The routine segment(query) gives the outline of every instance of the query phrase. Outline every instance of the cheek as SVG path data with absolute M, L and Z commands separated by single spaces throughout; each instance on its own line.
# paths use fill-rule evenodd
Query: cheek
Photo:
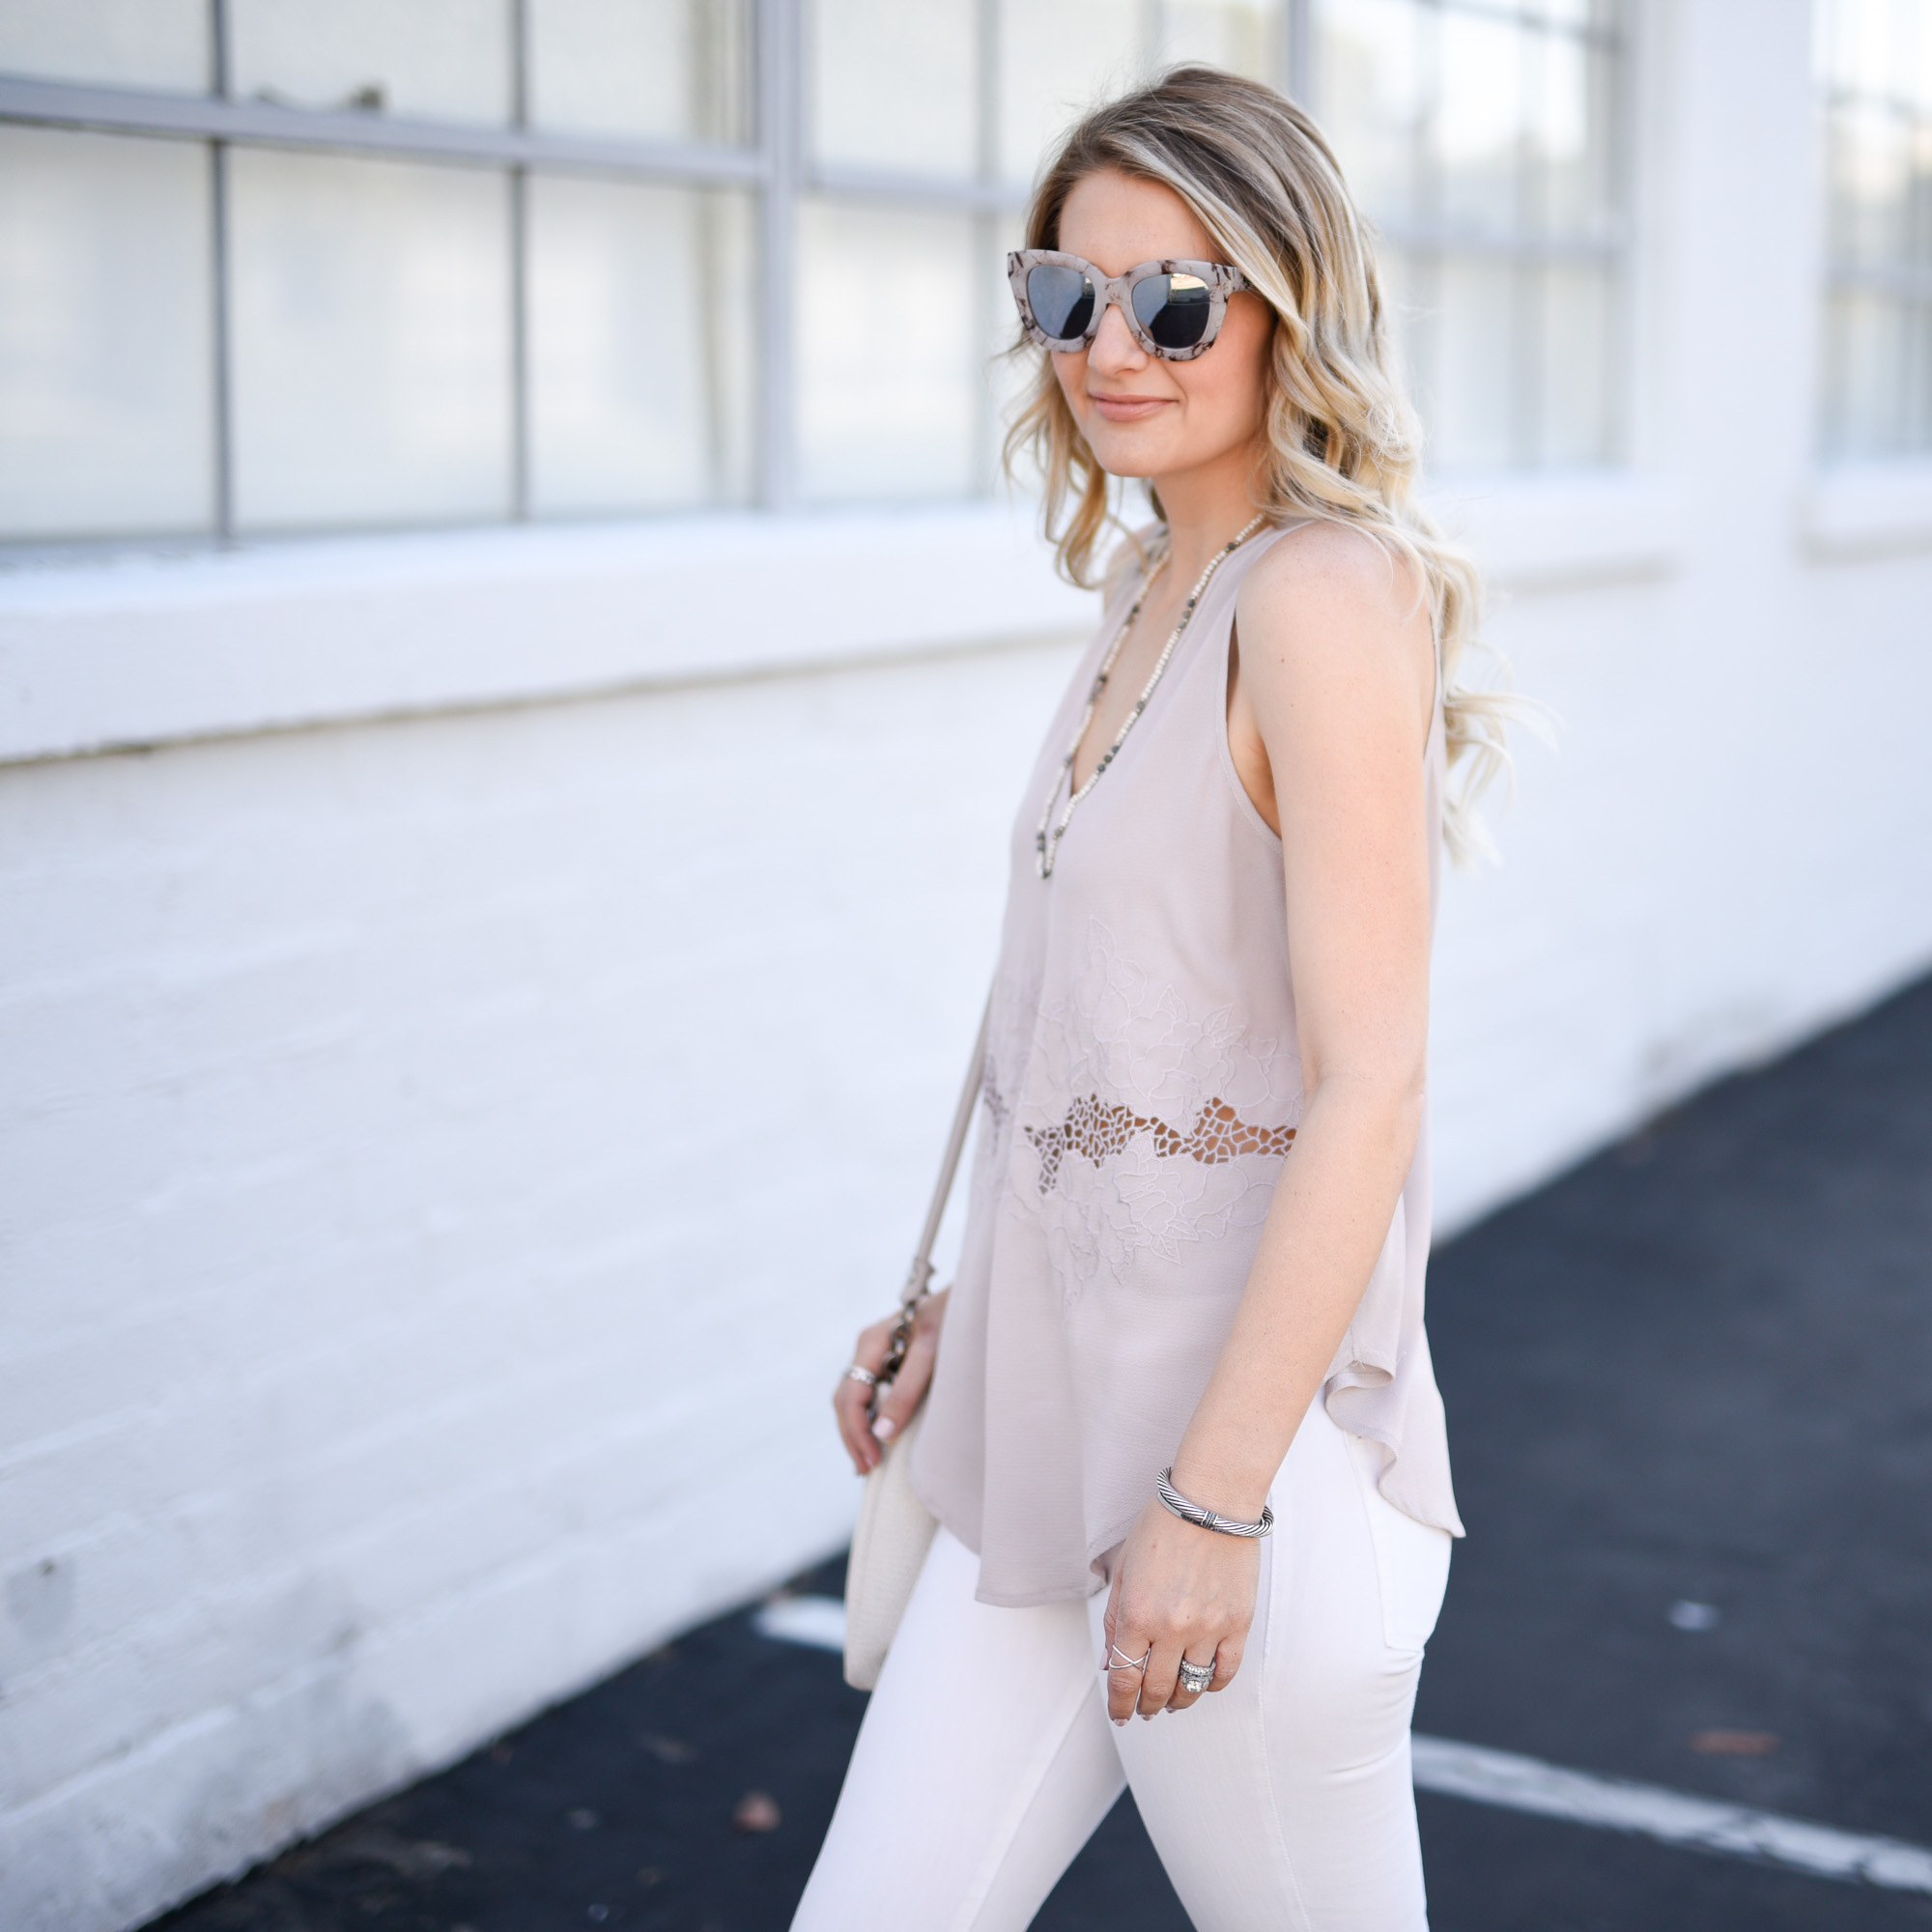
M 1198 364 L 1184 367 L 1183 379 L 1188 394 L 1190 417 L 1202 428 L 1211 427 L 1217 434 L 1233 436 L 1250 434 L 1261 419 L 1263 392 L 1260 368 L 1250 362 L 1231 360 L 1209 368 L 1214 359 L 1211 355 Z
M 1077 353 L 1050 353 L 1050 359 L 1055 376 L 1069 406 L 1078 412 L 1085 397 L 1084 381 L 1087 357 L 1085 351 Z
M 1268 333 L 1249 327 L 1235 328 L 1233 316 L 1209 353 L 1193 363 L 1178 365 L 1179 379 L 1186 385 L 1194 411 L 1200 417 L 1211 417 L 1217 427 L 1250 429 L 1261 421 L 1265 392 L 1265 373 L 1270 342 Z

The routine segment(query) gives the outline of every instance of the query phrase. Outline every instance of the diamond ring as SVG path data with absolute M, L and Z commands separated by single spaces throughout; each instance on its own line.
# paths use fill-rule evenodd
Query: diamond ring
M 854 1364 L 848 1367 L 844 1373 L 844 1378 L 855 1380 L 870 1387 L 876 1387 L 881 1379 L 877 1374 L 858 1364 Z
M 1179 1683 L 1181 1690 L 1190 1693 L 1198 1694 L 1208 1690 L 1214 1675 L 1214 1665 L 1212 1662 L 1206 1663 L 1191 1662 L 1183 1658 L 1179 1666 Z

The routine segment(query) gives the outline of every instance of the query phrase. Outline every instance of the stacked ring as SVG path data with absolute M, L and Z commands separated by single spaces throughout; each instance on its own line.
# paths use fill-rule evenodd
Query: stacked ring
M 869 1387 L 877 1386 L 881 1378 L 875 1373 L 858 1364 L 848 1366 L 843 1378 L 860 1382 Z
M 1179 1685 L 1181 1690 L 1193 1694 L 1199 1694 L 1207 1691 L 1211 1684 L 1214 1673 L 1214 1662 L 1201 1663 L 1192 1662 L 1183 1658 L 1179 1664 Z

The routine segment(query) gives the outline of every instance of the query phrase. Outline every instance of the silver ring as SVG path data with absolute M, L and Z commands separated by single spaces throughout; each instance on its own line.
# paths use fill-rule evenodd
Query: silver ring
M 1208 1690 L 1213 1679 L 1214 1665 L 1212 1662 L 1204 1664 L 1192 1662 L 1183 1658 L 1179 1664 L 1179 1683 L 1181 1690 L 1193 1694 L 1199 1694 Z
M 869 1387 L 876 1387 L 881 1379 L 877 1374 L 860 1365 L 855 1364 L 848 1367 L 844 1374 L 844 1378 L 860 1382 Z
M 1144 1673 L 1151 1659 L 1151 1644 L 1139 1660 L 1129 1657 L 1116 1645 L 1110 1644 L 1110 1657 L 1100 1667 L 1105 1674 L 1122 1668 L 1138 1671 Z

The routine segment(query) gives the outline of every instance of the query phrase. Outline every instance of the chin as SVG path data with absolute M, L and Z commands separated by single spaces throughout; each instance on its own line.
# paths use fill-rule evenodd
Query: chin
M 1158 475 L 1173 466 L 1147 449 L 1134 447 L 1132 439 L 1111 434 L 1096 436 L 1090 433 L 1086 439 L 1095 460 L 1106 473 L 1122 478 L 1147 478 Z M 1105 425 L 1110 431 L 1115 426 Z

